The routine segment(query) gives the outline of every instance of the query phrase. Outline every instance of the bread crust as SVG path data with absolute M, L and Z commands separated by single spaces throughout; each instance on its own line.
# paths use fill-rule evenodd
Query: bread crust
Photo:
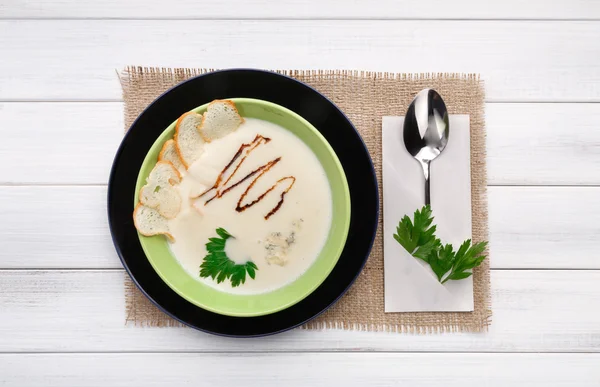
M 143 232 L 139 226 L 137 222 L 136 216 L 138 211 L 145 206 L 141 203 L 138 203 L 135 208 L 133 213 L 133 217 L 134 225 L 138 232 L 142 235 L 146 236 L 165 235 L 173 244 L 175 241 L 175 237 L 174 239 L 173 235 L 168 232 L 146 233 Z
M 173 181 L 173 179 L 169 179 L 169 183 L 172 187 L 179 183 L 181 181 L 182 177 L 180 172 L 174 166 L 170 161 L 163 160 L 157 162 L 153 169 L 156 168 L 157 165 L 162 164 L 170 166 L 170 167 L 175 173 L 178 177 L 179 181 Z M 144 188 L 149 184 L 145 184 L 140 190 L 138 195 L 138 199 L 141 205 L 146 205 L 145 201 L 143 200 L 143 196 Z M 147 206 L 147 207 L 152 208 L 154 207 Z M 171 218 L 169 218 L 165 216 L 165 218 L 169 219 Z
M 182 179 L 182 176 L 178 169 L 177 169 L 171 161 L 165 160 L 159 160 L 153 169 L 156 168 L 157 165 L 162 164 L 169 165 L 173 170 L 177 176 L 179 181 L 177 181 L 174 183 L 173 183 L 170 178 L 169 182 L 172 186 L 179 183 Z
M 226 104 L 233 108 L 236 114 L 240 120 L 240 125 L 244 123 L 245 122 L 244 118 L 240 115 L 234 102 L 230 100 L 226 99 L 222 99 L 224 100 L 214 100 L 208 104 L 207 109 L 208 110 L 213 104 L 222 103 Z M 197 128 L 201 136 L 205 142 L 209 143 L 213 140 L 207 137 L 206 137 L 202 130 L 202 128 L 205 122 L 206 115 L 204 114 L 203 114 L 201 123 Z
M 176 150 L 179 157 L 186 170 L 191 166 L 187 163 L 182 154 L 181 148 L 180 148 L 178 140 L 180 125 L 184 118 L 192 114 L 198 114 L 195 112 L 191 111 L 185 113 L 180 116 L 176 122 L 175 133 L 174 137 L 175 145 Z
M 169 145 L 172 143 L 174 145 L 176 153 L 177 159 L 183 164 L 182 160 L 177 149 L 177 144 L 175 140 L 174 139 L 170 139 L 164 143 L 162 147 L 158 157 L 158 161 L 170 161 L 168 160 L 164 160 L 165 154 Z

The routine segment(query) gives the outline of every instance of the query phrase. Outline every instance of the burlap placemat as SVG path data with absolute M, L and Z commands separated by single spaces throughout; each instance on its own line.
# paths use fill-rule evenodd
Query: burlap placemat
M 403 74 L 348 71 L 295 71 L 278 71 L 308 84 L 328 97 L 348 116 L 364 139 L 375 165 L 381 191 L 381 133 L 382 117 L 404 115 L 410 102 L 418 91 L 428 87 L 434 88 L 443 95 L 450 114 L 469 114 L 471 125 L 472 200 L 473 238 L 474 242 L 488 239 L 486 188 L 484 105 L 484 87 L 478 76 L 471 74 Z M 475 312 L 384 313 L 384 295 L 382 218 L 381 218 L 372 252 L 363 271 L 348 293 L 335 305 L 319 317 L 302 327 L 306 329 L 338 328 L 343 329 L 424 333 L 454 331 L 484 331 L 489 326 L 491 318 L 489 267 L 489 258 L 473 273 Z M 129 67 L 120 73 L 125 109 L 125 129 L 129 128 L 137 116 L 157 97 L 166 90 L 191 77 L 210 71 L 205 69 L 176 69 Z M 125 281 L 126 313 L 126 323 L 148 326 L 179 326 L 180 324 L 162 313 L 148 301 L 126 276 Z

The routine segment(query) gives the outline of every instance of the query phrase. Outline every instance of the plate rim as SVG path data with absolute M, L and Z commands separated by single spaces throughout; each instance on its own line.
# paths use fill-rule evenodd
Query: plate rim
M 117 150 L 112 164 L 108 182 L 107 197 L 107 207 L 109 227 L 114 247 L 125 270 L 137 288 L 150 302 L 165 314 L 182 324 L 203 332 L 224 337 L 260 337 L 280 333 L 297 327 L 319 316 L 335 304 L 353 285 L 365 266 L 376 238 L 380 215 L 380 192 L 375 168 L 366 144 L 356 128 L 344 112 L 327 97 L 309 85 L 287 75 L 272 71 L 249 68 L 231 68 L 203 73 L 181 82 L 162 93 L 147 106 L 133 122 L 123 137 Z M 140 283 L 125 260 L 123 250 L 117 239 L 113 216 L 111 211 L 112 203 L 112 187 L 114 186 L 117 172 L 118 162 L 128 142 L 134 134 L 130 129 L 136 127 L 149 110 L 153 109 L 155 104 L 177 89 L 190 85 L 202 79 L 206 79 L 218 74 L 253 73 L 263 76 L 281 77 L 308 90 L 321 98 L 337 111 L 355 133 L 367 157 L 374 197 L 373 226 L 365 246 L 366 250 L 365 256 L 360 258 L 360 265 L 352 275 L 351 279 L 345 287 L 323 306 L 318 306 L 319 311 L 309 316 L 300 318 L 295 322 L 282 328 L 249 334 L 217 332 L 186 321 L 182 318 L 164 307 L 149 294 Z M 278 104 L 298 114 L 306 119 L 303 115 L 277 101 L 264 100 Z M 205 312 L 210 313 L 217 317 L 229 317 L 201 309 Z M 281 312 L 261 316 L 262 318 L 274 316 Z M 236 319 L 252 319 L 257 317 L 240 317 Z M 193 304 L 188 303 L 194 308 L 202 309 Z M 259 97 L 252 96 L 247 98 L 264 99 Z M 180 298 L 185 302 L 180 296 L 173 292 L 174 296 Z M 294 308 L 297 304 L 283 311 Z
M 327 268 L 315 276 L 309 289 L 300 291 L 302 294 L 298 297 L 274 307 L 259 312 L 253 311 L 235 311 L 225 308 L 219 307 L 217 302 L 207 294 L 200 293 L 209 292 L 225 293 L 227 298 L 243 299 L 246 304 L 251 300 L 255 303 L 266 302 L 258 299 L 268 294 L 268 298 L 277 298 L 285 288 L 295 283 L 303 277 L 305 283 L 311 276 L 307 275 L 320 256 L 326 245 L 319 251 L 315 260 L 308 268 L 292 281 L 280 287 L 266 293 L 250 294 L 241 294 L 223 292 L 213 288 L 196 278 L 177 262 L 189 277 L 200 283 L 203 290 L 198 292 L 201 296 L 196 298 L 182 289 L 191 281 L 178 282 L 174 277 L 168 277 L 165 273 L 164 260 L 160 258 L 152 258 L 153 253 L 148 244 L 155 244 L 149 238 L 159 238 L 164 242 L 164 236 L 144 236 L 138 232 L 138 237 L 147 258 L 161 279 L 180 296 L 198 307 L 218 314 L 236 317 L 251 317 L 267 315 L 286 309 L 298 303 L 307 297 L 325 281 L 341 257 L 350 228 L 351 210 L 351 198 L 346 175 L 340 160 L 333 148 L 319 130 L 305 119 L 293 111 L 276 103 L 254 98 L 243 98 L 231 97 L 230 100 L 239 105 L 241 112 L 245 105 L 265 106 L 284 112 L 307 128 L 311 136 L 315 136 L 326 150 L 340 178 L 345 215 L 342 221 L 337 220 L 341 225 L 342 236 L 339 244 L 331 256 L 333 260 Z M 175 120 L 161 132 L 152 145 L 142 163 L 142 167 L 137 175 L 136 192 L 133 208 L 139 203 L 139 190 L 147 182 L 142 171 L 149 166 L 157 163 L 156 155 L 152 153 L 160 150 L 165 142 L 170 138 L 168 132 L 173 130 L 177 120 Z M 206 103 L 190 110 L 197 112 L 205 109 L 210 103 Z M 334 232 L 333 222 L 334 218 L 332 217 L 327 234 Z M 305 141 L 295 134 L 288 128 L 282 127 L 303 142 Z M 333 201 L 341 196 L 334 196 L 332 188 L 331 202 L 334 208 Z M 306 142 L 305 144 L 311 152 L 318 157 Z M 173 259 L 177 260 L 176 256 L 171 252 Z M 220 294 L 213 297 L 224 297 Z

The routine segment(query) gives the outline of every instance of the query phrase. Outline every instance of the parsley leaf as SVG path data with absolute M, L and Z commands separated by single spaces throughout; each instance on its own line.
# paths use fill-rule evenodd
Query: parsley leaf
M 243 264 L 237 264 L 228 257 L 225 252 L 226 239 L 235 238 L 223 228 L 219 228 L 215 231 L 219 237 L 210 238 L 206 246 L 208 253 L 204 258 L 203 262 L 200 267 L 200 277 L 204 278 L 209 277 L 215 280 L 219 283 L 229 279 L 233 288 L 245 283 L 246 279 L 246 272 L 254 280 L 258 268 L 251 260 Z
M 436 275 L 439 282 L 443 283 L 442 279 L 447 272 L 451 270 L 454 263 L 456 254 L 454 252 L 451 244 L 446 244 L 446 245 L 438 249 L 431 251 L 429 259 L 429 263 L 432 269 Z
M 431 226 L 433 219 L 430 206 L 427 205 L 420 210 L 416 210 L 414 214 L 414 224 L 407 215 L 402 218 L 393 237 L 413 256 L 428 262 L 431 251 L 437 249 L 441 242 L 435 237 L 436 225 Z
M 483 253 L 488 245 L 487 241 L 477 243 L 471 246 L 471 240 L 469 239 L 462 244 L 454 257 L 451 273 L 441 282 L 443 283 L 449 280 L 458 280 L 467 278 L 473 274 L 467 271 L 479 266 L 486 257 Z
M 467 278 L 472 275 L 472 269 L 480 265 L 486 257 L 484 253 L 488 244 L 487 240 L 471 245 L 471 239 L 464 241 L 456 252 L 451 244 L 442 245 L 439 239 L 434 236 L 436 225 L 431 226 L 433 220 L 430 207 L 426 206 L 414 212 L 414 222 L 407 216 L 403 217 L 397 228 L 397 232 L 394 237 L 411 255 L 428 263 L 435 274 L 439 282 L 444 283 L 450 280 L 459 280 Z

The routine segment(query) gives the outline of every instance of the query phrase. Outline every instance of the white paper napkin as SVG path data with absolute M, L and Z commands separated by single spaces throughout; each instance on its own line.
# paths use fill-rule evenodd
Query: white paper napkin
M 393 237 L 399 221 L 406 214 L 412 219 L 414 211 L 424 206 L 424 178 L 421 166 L 407 151 L 403 142 L 403 117 L 383 117 L 382 137 L 384 220 L 384 269 L 385 291 L 385 312 L 454 311 L 474 311 L 472 277 L 458 281 L 448 281 L 443 285 L 439 283 L 433 272 L 426 263 L 411 256 Z M 450 124 L 450 133 L 447 145 L 442 154 L 431 163 L 431 206 L 437 227 L 436 235 L 445 243 L 452 243 L 455 251 L 465 239 L 471 239 L 470 123 L 468 115 L 451 115 L 449 120 Z

